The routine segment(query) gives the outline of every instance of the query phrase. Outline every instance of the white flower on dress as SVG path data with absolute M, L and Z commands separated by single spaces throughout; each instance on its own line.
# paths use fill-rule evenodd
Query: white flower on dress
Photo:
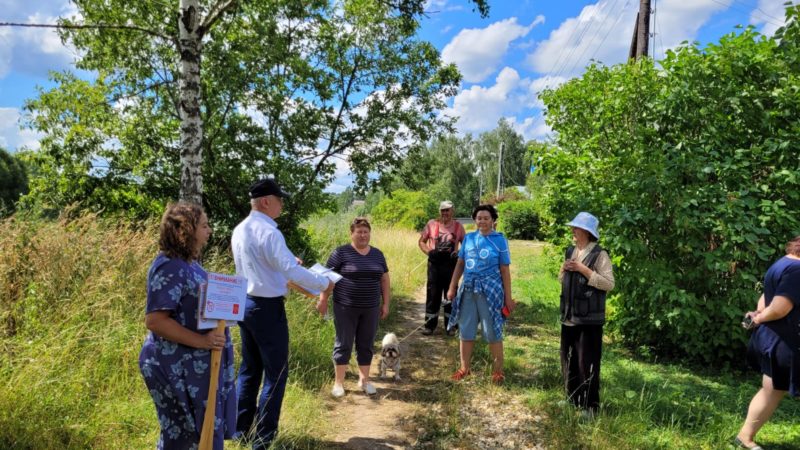
M 163 286 L 167 284 L 171 278 L 172 278 L 173 274 L 164 275 L 163 271 L 156 271 L 153 275 L 150 281 L 150 287 L 152 292 L 160 290 Z
M 171 355 L 175 353 L 178 347 L 178 344 L 174 342 L 167 340 L 162 340 L 161 343 L 161 354 L 164 355 Z
M 207 368 L 208 368 L 209 364 L 203 361 L 198 360 L 193 362 L 195 363 L 193 364 L 195 373 L 200 374 L 206 373 L 205 372 Z

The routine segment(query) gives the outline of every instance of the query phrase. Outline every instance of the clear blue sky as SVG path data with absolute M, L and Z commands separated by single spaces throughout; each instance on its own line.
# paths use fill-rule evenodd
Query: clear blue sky
M 609 65 L 626 60 L 639 0 L 577 0 L 557 2 L 544 0 L 490 0 L 491 9 L 489 18 L 480 18 L 468 0 L 429 0 L 420 35 L 440 49 L 444 60 L 458 65 L 465 77 L 460 92 L 450 100 L 445 113 L 460 117 L 457 126 L 459 133 L 478 133 L 494 128 L 500 118 L 507 118 L 526 139 L 543 138 L 550 132 L 542 119 L 537 93 L 580 74 L 592 58 Z M 37 148 L 37 135 L 29 130 L 20 130 L 18 122 L 25 100 L 36 96 L 36 86 L 48 86 L 47 71 L 72 69 L 76 51 L 62 45 L 55 33 L 49 30 L 2 27 L 0 31 L 0 145 L 13 151 L 22 147 Z M 717 41 L 721 35 L 734 31 L 736 25 L 753 25 L 766 34 L 772 34 L 784 22 L 783 5 L 786 0 L 651 0 L 655 7 L 651 52 L 658 60 L 664 52 L 686 40 L 704 43 Z M 67 0 L 0 0 L 0 22 L 54 23 L 58 16 L 71 16 L 76 10 Z M 344 166 L 342 180 L 333 190 L 341 190 L 346 182 Z

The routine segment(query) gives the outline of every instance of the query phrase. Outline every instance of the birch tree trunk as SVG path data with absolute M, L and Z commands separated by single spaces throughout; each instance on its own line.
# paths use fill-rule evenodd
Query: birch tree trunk
M 200 71 L 202 30 L 200 17 L 199 0 L 180 0 L 179 37 L 178 43 L 180 56 L 180 75 L 179 88 L 180 98 L 179 105 L 181 121 L 180 130 L 180 157 L 181 165 L 180 200 L 201 205 L 203 188 L 201 171 L 202 159 L 203 126 L 200 113 L 201 85 Z

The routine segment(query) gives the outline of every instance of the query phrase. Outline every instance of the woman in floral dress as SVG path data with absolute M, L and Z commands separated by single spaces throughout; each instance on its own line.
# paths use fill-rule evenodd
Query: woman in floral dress
M 197 260 L 211 233 L 207 217 L 200 206 L 186 203 L 168 205 L 160 225 L 159 253 L 151 265 L 148 275 L 145 323 L 149 331 L 139 356 L 139 365 L 146 385 L 155 404 L 161 431 L 157 445 L 157 449 L 196 449 L 200 440 L 210 380 L 210 357 L 212 349 L 222 350 L 221 366 L 216 401 L 216 417 L 213 443 L 215 450 L 223 449 L 223 440 L 230 437 L 235 430 L 236 410 L 236 391 L 234 383 L 233 350 L 228 329 L 224 334 L 214 330 L 201 331 L 197 329 L 199 289 L 207 282 L 207 275 Z

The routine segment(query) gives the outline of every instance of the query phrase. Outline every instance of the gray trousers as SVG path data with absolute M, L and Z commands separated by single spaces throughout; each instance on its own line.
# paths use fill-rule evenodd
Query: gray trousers
M 373 345 L 377 332 L 380 313 L 380 305 L 370 308 L 361 308 L 346 306 L 333 302 L 333 308 L 334 322 L 336 334 L 333 352 L 333 360 L 336 365 L 348 365 L 355 341 L 356 359 L 359 366 L 370 365 L 373 357 Z

